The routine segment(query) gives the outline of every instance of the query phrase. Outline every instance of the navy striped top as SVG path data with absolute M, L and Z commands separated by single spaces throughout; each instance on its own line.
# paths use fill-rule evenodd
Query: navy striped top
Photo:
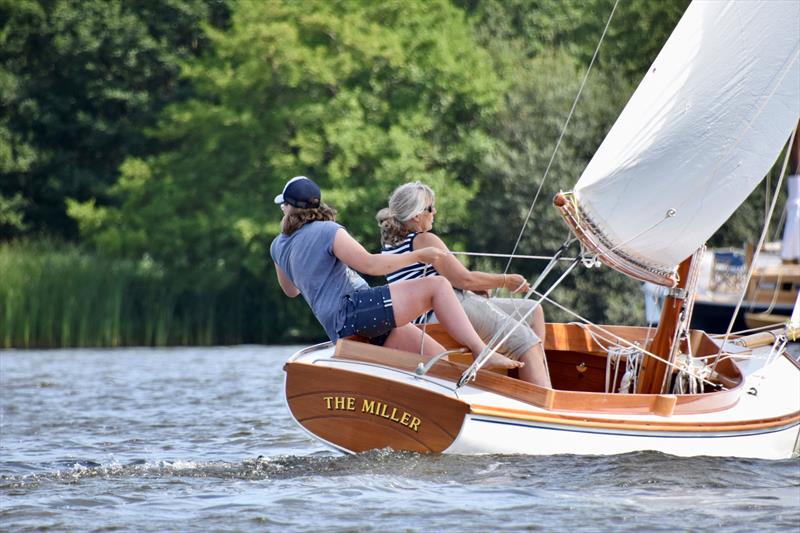
M 400 269 L 394 272 L 387 274 L 386 278 L 389 283 L 405 280 L 409 280 L 432 276 L 440 275 L 433 266 L 418 262 Z M 417 234 L 416 232 L 412 232 L 402 241 L 396 245 L 384 245 L 382 249 L 382 254 L 398 254 L 413 251 L 413 241 Z M 416 318 L 412 323 L 419 324 L 424 323 L 432 318 L 434 314 L 432 310 L 426 314 Z

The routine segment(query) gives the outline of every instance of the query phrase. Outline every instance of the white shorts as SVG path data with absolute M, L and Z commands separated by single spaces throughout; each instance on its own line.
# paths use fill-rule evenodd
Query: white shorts
M 513 359 L 518 359 L 530 349 L 541 341 L 531 328 L 535 312 L 531 312 L 524 322 L 517 327 L 519 321 L 533 306 L 537 302 L 527 299 L 499 298 L 489 298 L 483 297 L 469 291 L 456 290 L 454 291 L 474 328 L 483 341 L 487 343 L 502 329 L 502 333 L 496 339 L 503 339 L 508 332 L 512 331 L 509 337 L 500 347 L 498 351 Z

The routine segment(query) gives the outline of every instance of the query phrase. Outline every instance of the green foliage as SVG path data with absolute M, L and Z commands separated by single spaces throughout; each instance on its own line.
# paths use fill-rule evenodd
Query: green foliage
M 614 6 L 616 0 L 455 0 L 475 17 L 479 33 L 484 40 L 499 42 L 501 46 L 512 48 L 521 56 L 528 57 L 550 54 L 552 50 L 557 49 L 576 59 L 582 66 L 588 66 Z M 617 72 L 630 81 L 638 81 L 654 59 L 690 2 L 686 0 L 620 0 L 614 13 L 596 63 L 601 70 Z
M 26 203 L 21 194 L 17 193 L 8 198 L 0 194 L 0 229 L 4 228 L 9 228 L 17 231 L 21 231 L 25 229 L 26 225 L 23 219 L 23 210 Z
M 623 106 L 634 86 L 616 73 L 594 72 L 586 86 L 551 164 L 551 159 L 584 75 L 584 70 L 564 52 L 539 55 L 531 59 L 516 56 L 504 60 L 505 68 L 515 73 L 514 84 L 507 94 L 505 108 L 495 122 L 491 135 L 504 142 L 486 161 L 481 189 L 472 206 L 480 223 L 472 226 L 468 237 L 471 249 L 510 253 L 520 237 L 517 254 L 551 256 L 569 236 L 569 232 L 551 201 L 558 190 L 570 190 Z M 606 268 L 588 270 L 579 265 L 552 296 L 585 317 L 602 322 L 641 323 L 643 312 L 642 298 L 637 284 Z M 509 268 L 533 279 L 545 264 L 517 260 Z M 546 307 L 548 320 L 571 320 L 575 319 L 552 307 Z M 563 270 L 560 266 L 542 285 L 542 289 L 549 286 Z M 574 246 L 565 255 L 574 257 L 578 251 Z M 502 269 L 507 264 L 498 262 L 496 268 Z
M 121 168 L 122 175 L 114 190 L 122 205 L 98 216 L 85 207 L 71 211 L 101 249 L 136 258 L 146 253 L 175 276 L 175 282 L 194 287 L 220 288 L 231 285 L 244 271 L 257 277 L 275 275 L 269 266 L 267 246 L 277 232 L 280 212 L 271 200 L 291 175 L 308 174 L 322 185 L 324 200 L 342 212 L 341 221 L 371 249 L 379 244 L 374 216 L 394 187 L 410 179 L 423 178 L 445 194 L 441 202 L 452 225 L 466 219 L 465 206 L 476 189 L 478 166 L 493 143 L 486 126 L 499 103 L 503 86 L 494 73 L 488 53 L 475 43 L 463 14 L 444 1 L 419 1 L 413 2 L 239 2 L 229 32 L 213 32 L 214 51 L 187 66 L 186 73 L 198 96 L 168 108 L 153 135 L 160 142 L 175 148 L 147 158 L 128 158 Z M 93 223 L 107 216 L 113 222 L 92 230 Z
M 207 41 L 203 24 L 223 25 L 228 13 L 224 2 L 217 0 L 80 0 L 0 0 L 0 121 L 0 196 L 23 196 L 25 225 L 0 225 L 0 239 L 7 239 L 28 232 L 75 238 L 75 223 L 65 215 L 65 197 L 83 201 L 94 198 L 102 205 L 108 201 L 107 188 L 117 180 L 119 164 L 128 156 L 150 154 L 158 144 L 144 134 L 146 129 L 154 124 L 158 113 L 166 104 L 185 98 L 192 88 L 179 80 L 181 62 L 205 49 Z
M 0 249 L 0 344 L 22 346 L 275 342 L 320 338 L 323 332 L 301 299 L 288 300 L 278 288 L 267 249 L 278 230 L 280 212 L 271 200 L 289 177 L 304 173 L 321 183 L 325 201 L 340 211 L 339 221 L 371 250 L 379 245 L 374 215 L 396 185 L 419 178 L 437 190 L 437 230 L 453 249 L 509 253 L 524 227 L 517 254 L 551 255 L 568 235 L 550 200 L 559 189 L 571 189 L 688 4 L 688 0 L 620 0 L 600 53 L 552 165 L 550 159 L 615 0 L 131 0 L 0 0 L 0 241 L 19 235 L 47 233 L 74 239 L 77 228 L 87 248 L 9 244 Z M 553 295 L 560 302 L 596 322 L 633 323 L 642 321 L 642 296 L 637 283 L 611 270 L 579 267 Z M 736 245 L 757 239 L 767 198 L 761 186 L 713 239 L 711 245 Z M 509 268 L 534 278 L 544 264 L 518 261 Z M 483 258 L 472 262 L 481 269 L 502 271 L 507 263 Z M 571 316 L 549 306 L 548 320 L 572 320 Z M 529 220 L 527 215 L 549 164 L 550 168 Z
M 757 244 L 765 225 L 765 219 L 775 194 L 778 194 L 775 209 L 769 224 L 766 241 L 780 241 L 782 237 L 786 201 L 788 196 L 787 192 L 786 179 L 783 180 L 783 186 L 781 190 L 775 190 L 779 179 L 785 157 L 785 149 L 763 182 L 755 188 L 748 198 L 734 213 L 708 242 L 708 247 L 743 247 L 748 244 L 753 245 Z M 787 171 L 791 176 L 792 171 L 790 167 Z

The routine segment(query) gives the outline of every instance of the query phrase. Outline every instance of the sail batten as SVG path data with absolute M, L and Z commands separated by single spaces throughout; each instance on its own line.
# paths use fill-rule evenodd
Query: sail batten
M 621 257 L 653 271 L 674 271 L 675 266 L 701 246 L 749 195 L 773 164 L 800 115 L 800 2 L 788 1 L 707 2 L 697 1 L 691 4 L 576 185 L 574 197 L 580 220 L 590 220 L 602 245 Z M 674 210 L 674 217 L 663 218 L 669 210 Z

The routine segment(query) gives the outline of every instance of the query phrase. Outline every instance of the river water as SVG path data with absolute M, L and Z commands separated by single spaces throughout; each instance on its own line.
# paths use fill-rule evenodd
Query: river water
M 679 458 L 653 453 L 601 456 L 431 456 L 381 451 L 349 457 L 326 449 L 295 426 L 282 399 L 283 364 L 295 347 L 244 346 L 209 348 L 20 351 L 0 351 L 0 531 L 466 531 L 684 531 L 713 528 L 729 531 L 798 531 L 800 527 L 800 460 L 771 461 L 722 458 Z

